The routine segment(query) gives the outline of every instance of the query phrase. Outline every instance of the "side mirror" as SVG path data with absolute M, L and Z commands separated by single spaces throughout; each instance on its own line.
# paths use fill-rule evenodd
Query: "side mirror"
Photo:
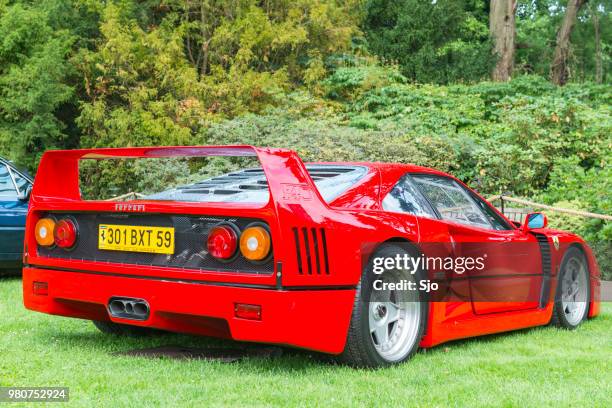
M 19 192 L 18 195 L 18 199 L 21 201 L 28 201 L 30 197 L 32 190 L 32 185 L 28 184 L 25 191 L 23 192 Z
M 542 213 L 531 213 L 526 216 L 523 226 L 524 231 L 527 231 L 533 229 L 545 228 L 547 225 L 547 217 Z

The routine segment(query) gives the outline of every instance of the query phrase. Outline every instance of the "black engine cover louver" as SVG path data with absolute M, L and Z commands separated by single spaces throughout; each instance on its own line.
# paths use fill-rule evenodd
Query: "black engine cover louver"
M 324 228 L 308 228 L 304 227 L 300 228 L 294 227 L 293 232 L 296 249 L 298 272 L 300 274 L 319 275 L 323 274 L 330 275 L 326 233 Z
M 233 222 L 241 231 L 250 223 L 261 220 L 242 218 L 232 218 L 174 215 L 118 214 L 75 213 L 77 214 L 57 214 L 58 218 L 69 216 L 77 222 L 79 231 L 76 247 L 69 251 L 54 247 L 49 248 L 39 247 L 39 255 L 54 258 L 95 261 L 113 263 L 168 267 L 225 272 L 241 272 L 259 274 L 272 274 L 274 265 L 272 258 L 266 263 L 253 263 L 244 258 L 238 251 L 236 258 L 228 262 L 220 262 L 207 253 L 206 242 L 210 228 L 222 222 Z M 98 226 L 101 224 L 167 227 L 175 227 L 175 251 L 173 255 L 102 250 L 98 249 Z

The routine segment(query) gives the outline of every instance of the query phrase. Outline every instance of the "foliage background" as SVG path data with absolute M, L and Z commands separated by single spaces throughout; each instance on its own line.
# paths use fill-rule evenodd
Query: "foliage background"
M 106 0 L 0 0 L 0 153 L 34 172 L 40 156 L 46 149 L 112 146 L 241 143 L 295 148 L 307 160 L 369 160 L 411 162 L 452 172 L 485 195 L 504 193 L 532 198 L 548 204 L 610 214 L 612 139 L 610 72 L 612 35 L 609 1 L 590 2 L 580 13 L 572 39 L 570 58 L 571 83 L 559 89 L 546 80 L 558 25 L 563 16 L 563 0 L 520 0 L 517 11 L 517 48 L 514 79 L 507 83 L 487 82 L 494 61 L 488 30 L 488 4 L 477 0 L 440 0 L 433 2 L 413 0 Z M 596 250 L 602 269 L 611 278 L 612 227 L 607 222 L 553 215 L 551 224 L 581 233 Z M 594 13 L 600 18 L 603 83 L 595 83 Z M 168 169 L 167 174 L 180 174 L 179 167 Z

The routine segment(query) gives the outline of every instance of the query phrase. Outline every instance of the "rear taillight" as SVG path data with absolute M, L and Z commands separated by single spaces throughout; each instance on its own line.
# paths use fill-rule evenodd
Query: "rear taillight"
M 36 223 L 35 230 L 35 237 L 38 245 L 47 247 L 51 246 L 55 243 L 54 238 L 54 233 L 56 225 L 55 220 L 48 218 L 42 218 Z
M 54 234 L 54 240 L 56 245 L 61 248 L 68 249 L 72 248 L 75 244 L 77 239 L 77 235 L 78 231 L 75 222 L 69 219 L 63 219 L 58 222 L 55 227 Z
M 208 252 L 215 258 L 222 260 L 228 260 L 232 258 L 236 252 L 238 239 L 234 228 L 228 225 L 220 225 L 212 228 L 208 236 L 207 245 Z
M 268 232 L 263 226 L 252 226 L 245 229 L 242 233 L 240 239 L 240 249 L 243 256 L 250 261 L 260 261 L 265 259 L 269 255 L 271 246 L 271 240 Z

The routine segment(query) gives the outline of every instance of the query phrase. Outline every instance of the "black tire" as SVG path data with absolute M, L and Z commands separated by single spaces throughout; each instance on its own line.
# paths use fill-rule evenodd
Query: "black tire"
M 557 285 L 555 295 L 554 305 L 552 314 L 550 324 L 554 326 L 570 330 L 576 329 L 587 317 L 590 303 L 590 280 L 587 260 L 581 250 L 576 247 L 570 247 L 565 254 L 563 258 L 557 279 Z M 572 265 L 576 262 L 580 263 L 583 267 L 579 273 L 585 274 L 584 279 L 586 286 L 584 299 L 585 305 L 583 313 L 579 318 L 572 321 L 568 317 L 563 302 L 563 292 L 564 286 L 563 282 L 568 273 L 571 273 Z
M 119 336 L 138 337 L 144 337 L 156 334 L 161 333 L 161 331 L 149 328 L 144 327 L 120 324 L 108 321 L 93 321 L 94 326 L 103 333 L 113 335 Z
M 373 337 L 369 325 L 369 303 L 370 296 L 373 291 L 373 283 L 379 276 L 373 273 L 373 260 L 377 257 L 395 257 L 396 253 L 402 256 L 406 253 L 410 256 L 418 256 L 417 251 L 411 249 L 406 245 L 401 244 L 404 248 L 391 244 L 382 244 L 370 259 L 364 269 L 360 282 L 357 287 L 347 339 L 344 351 L 338 356 L 338 360 L 342 363 L 358 367 L 367 367 L 376 368 L 404 362 L 408 359 L 417 351 L 427 323 L 428 305 L 422 294 L 419 294 L 420 304 L 420 316 L 415 339 L 406 355 L 398 360 L 390 361 L 381 356 L 375 346 Z M 417 271 L 413 277 L 417 282 L 424 278 L 424 271 Z

